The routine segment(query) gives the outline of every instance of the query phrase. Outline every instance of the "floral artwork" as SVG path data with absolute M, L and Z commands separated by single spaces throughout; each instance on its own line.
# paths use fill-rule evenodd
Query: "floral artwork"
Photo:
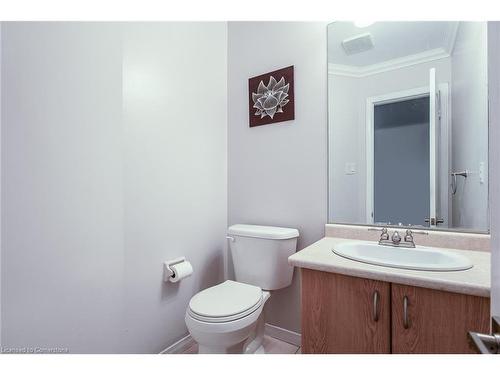
M 257 109 L 255 115 L 259 115 L 263 118 L 268 115 L 272 119 L 276 112 L 281 113 L 283 112 L 283 108 L 289 101 L 288 97 L 289 83 L 285 84 L 284 76 L 277 82 L 275 78 L 271 75 L 268 85 L 264 85 L 263 81 L 260 81 L 257 91 L 257 93 L 252 93 L 252 98 L 254 103 L 253 107 Z
M 294 119 L 293 77 L 293 66 L 292 66 L 249 79 L 249 117 L 250 127 L 285 121 Z

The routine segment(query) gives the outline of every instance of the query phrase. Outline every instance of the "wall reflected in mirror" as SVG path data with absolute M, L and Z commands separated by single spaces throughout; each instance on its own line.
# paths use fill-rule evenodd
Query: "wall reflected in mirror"
M 360 25 L 353 22 L 333 22 L 328 27 L 329 197 L 329 222 L 375 225 L 400 225 L 427 228 L 485 232 L 489 230 L 488 197 L 488 105 L 487 22 L 431 22 L 378 22 Z

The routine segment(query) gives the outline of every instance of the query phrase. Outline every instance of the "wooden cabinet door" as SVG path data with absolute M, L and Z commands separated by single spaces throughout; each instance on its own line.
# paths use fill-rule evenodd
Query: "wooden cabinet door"
M 489 321 L 490 305 L 489 298 L 479 297 L 397 284 L 392 284 L 392 353 L 473 353 L 468 344 L 467 331 L 489 332 Z M 406 315 L 407 319 L 405 325 L 405 296 L 407 301 Z
M 302 353 L 390 353 L 390 283 L 306 269 L 302 269 Z

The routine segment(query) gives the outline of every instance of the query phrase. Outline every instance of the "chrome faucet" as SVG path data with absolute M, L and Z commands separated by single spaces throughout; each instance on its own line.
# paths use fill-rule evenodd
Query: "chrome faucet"
M 401 236 L 400 236 L 398 231 L 394 231 L 394 232 L 391 238 L 392 239 L 392 243 L 397 246 L 400 244 L 401 240 Z
M 398 231 L 396 229 L 389 240 L 389 234 L 387 228 L 383 228 L 382 233 L 379 240 L 379 245 L 399 247 L 416 248 L 411 230 L 407 228 L 403 241 Z

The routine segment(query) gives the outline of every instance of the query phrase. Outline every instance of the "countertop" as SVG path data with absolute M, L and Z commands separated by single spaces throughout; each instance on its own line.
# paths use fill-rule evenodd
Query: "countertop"
M 470 269 L 462 271 L 449 271 L 445 272 L 409 270 L 373 265 L 352 260 L 342 257 L 332 252 L 335 245 L 344 242 L 350 242 L 358 240 L 330 237 L 325 237 L 291 256 L 287 259 L 290 264 L 297 267 L 383 281 L 401 284 L 484 297 L 490 297 L 490 253 L 486 252 L 449 249 L 442 249 L 469 257 L 474 266 Z

